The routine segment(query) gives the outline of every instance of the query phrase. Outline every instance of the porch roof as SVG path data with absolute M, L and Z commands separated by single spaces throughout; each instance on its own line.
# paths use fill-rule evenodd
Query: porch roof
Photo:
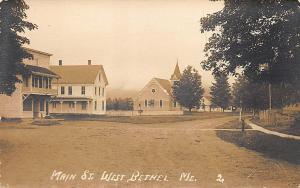
M 92 101 L 93 99 L 86 97 L 56 97 L 54 98 L 50 101 L 62 102 L 66 101 L 70 102 L 74 101 L 72 102 L 88 101 Z
M 46 68 L 37 66 L 29 65 L 24 65 L 24 68 L 31 73 L 34 74 L 46 76 L 58 78 L 60 77 L 52 71 Z

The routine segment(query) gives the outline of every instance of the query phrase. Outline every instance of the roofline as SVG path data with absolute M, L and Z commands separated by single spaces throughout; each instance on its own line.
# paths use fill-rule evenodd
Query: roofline
M 143 88 L 139 91 L 135 98 L 135 100 L 137 100 L 141 94 L 147 87 L 152 81 L 155 81 L 158 85 L 164 92 L 166 94 L 168 95 L 166 96 L 170 96 L 170 95 L 161 85 L 161 84 L 156 80 L 161 78 L 159 78 L 153 77 Z
M 96 66 L 100 68 L 98 72 L 97 71 L 97 76 L 100 72 L 100 74 L 102 73 L 104 74 L 102 74 L 104 78 L 105 86 L 109 85 L 108 79 L 107 78 L 106 73 L 102 64 L 87 65 L 85 64 L 83 65 L 50 65 L 50 71 L 52 67 L 53 68 L 57 68 L 70 67 L 82 66 L 87 67 Z M 95 84 L 95 80 L 91 81 L 93 82 L 83 83 L 78 83 L 62 82 L 56 84 L 76 84 L 80 85 L 85 84 L 93 85 Z M 57 73 L 54 71 L 53 71 L 53 72 Z M 61 74 L 60 77 L 61 79 Z M 97 79 L 96 77 L 95 79 Z
M 66 97 L 57 97 L 57 96 L 53 98 L 52 97 L 51 101 L 91 101 L 94 99 L 90 97 L 68 97 L 70 98 Z
M 164 92 L 165 93 L 169 96 L 172 96 L 170 94 L 172 93 L 168 93 L 168 91 L 159 83 L 158 79 L 159 79 L 161 78 L 153 78 L 153 80 L 155 80 L 159 86 Z M 160 79 L 162 80 L 166 80 L 167 79 Z M 169 81 L 168 79 L 167 81 Z
M 86 64 L 76 64 L 78 65 L 70 64 L 65 64 L 61 65 L 50 65 L 50 67 L 64 67 L 79 66 L 102 66 L 103 68 L 103 65 L 101 64 L 88 65 Z
M 32 71 L 31 70 L 32 74 L 42 76 L 46 76 L 54 78 L 59 78 L 61 77 L 57 75 L 53 75 L 39 72 Z
M 49 56 L 53 56 L 54 55 L 46 52 L 45 52 L 33 49 L 26 47 L 21 47 L 24 49 L 29 51 L 38 53 Z

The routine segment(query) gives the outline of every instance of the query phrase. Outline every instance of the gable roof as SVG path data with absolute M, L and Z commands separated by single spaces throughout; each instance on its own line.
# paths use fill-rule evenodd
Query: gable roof
M 102 65 L 65 65 L 61 66 L 50 66 L 51 71 L 55 72 L 55 73 L 61 77 L 62 78 L 58 80 L 58 84 L 94 84 L 94 82 L 99 72 L 102 74 L 106 85 L 108 85 L 108 81 L 104 70 Z
M 172 94 L 172 89 L 171 82 L 169 80 L 157 78 L 154 78 L 154 80 L 156 80 L 163 89 L 171 96 Z
M 22 47 L 23 49 L 30 53 L 31 52 L 37 53 L 49 56 L 50 56 L 54 55 L 46 52 L 45 52 L 33 49 L 26 47 Z
M 181 74 L 178 63 L 177 61 L 174 72 L 171 76 L 171 80 L 179 80 L 181 78 Z

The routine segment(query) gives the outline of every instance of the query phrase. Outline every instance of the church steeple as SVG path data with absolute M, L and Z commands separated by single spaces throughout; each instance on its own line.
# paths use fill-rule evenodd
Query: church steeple
M 171 79 L 169 80 L 173 81 L 177 81 L 181 78 L 181 74 L 178 63 L 178 58 L 177 61 L 174 72 L 171 76 Z

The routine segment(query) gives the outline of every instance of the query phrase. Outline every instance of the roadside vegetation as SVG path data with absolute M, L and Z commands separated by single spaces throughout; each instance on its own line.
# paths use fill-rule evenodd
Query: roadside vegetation
M 266 134 L 256 131 L 235 132 L 229 131 L 216 131 L 216 135 L 223 140 L 234 144 L 240 147 L 244 147 L 244 148 L 258 152 L 264 155 L 273 159 L 283 160 L 288 162 L 294 164 L 300 165 L 300 141 L 295 140 L 291 139 L 282 138 L 275 136 Z
M 242 127 L 242 124 L 236 119 L 237 120 L 230 121 L 224 124 L 220 125 L 215 128 L 219 129 L 240 129 L 241 131 Z M 248 125 L 246 123 L 244 128 L 246 129 L 250 129 L 252 128 Z
M 65 120 L 74 121 L 80 120 L 85 121 L 95 121 L 116 122 L 122 123 L 143 124 L 148 124 L 167 123 L 180 122 L 189 121 L 220 118 L 225 117 L 229 115 L 237 115 L 236 113 L 232 113 L 212 112 L 192 112 L 192 113 L 188 115 L 184 115 L 162 116 L 117 116 L 119 117 L 113 116 L 90 116 L 84 115 L 80 116 L 76 115 L 72 116 L 68 115 L 64 115 L 56 116 L 56 118 L 60 118 Z
M 267 122 L 261 121 L 258 119 L 253 119 L 252 121 L 258 125 L 263 127 L 269 130 L 276 131 L 281 133 L 293 135 L 298 136 L 300 136 L 300 118 L 298 115 L 293 122 L 279 122 L 275 125 L 269 124 Z

